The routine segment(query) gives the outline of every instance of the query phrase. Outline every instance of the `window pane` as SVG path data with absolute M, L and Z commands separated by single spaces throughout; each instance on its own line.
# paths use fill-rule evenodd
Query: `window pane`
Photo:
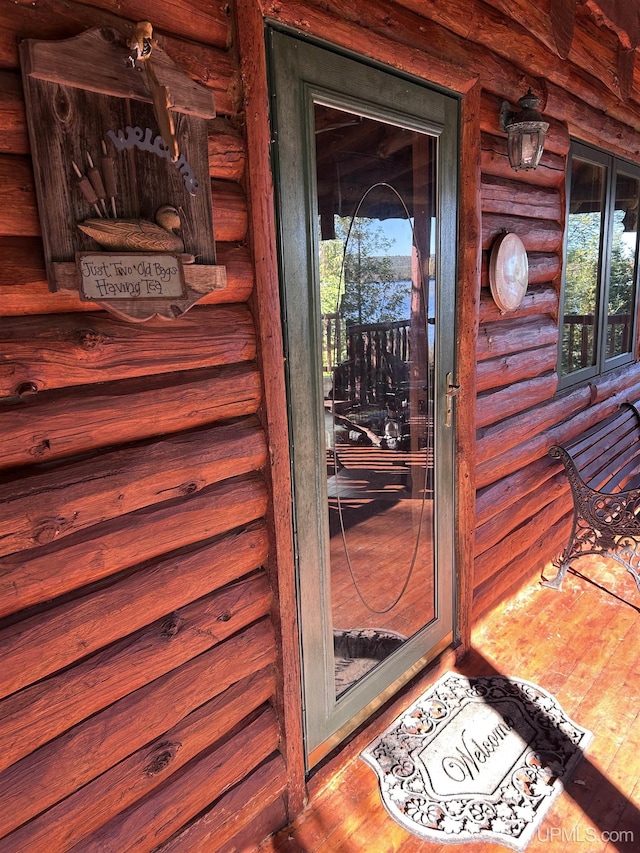
M 596 325 L 598 285 L 602 238 L 602 225 L 606 170 L 603 166 L 573 157 L 571 170 L 570 206 L 567 227 L 567 246 L 561 374 L 566 375 L 595 364 L 597 332 Z
M 610 266 L 607 328 L 606 357 L 610 358 L 632 351 L 633 311 L 635 288 L 636 249 L 638 234 L 638 202 L 640 187 L 640 180 L 620 172 L 617 176 Z

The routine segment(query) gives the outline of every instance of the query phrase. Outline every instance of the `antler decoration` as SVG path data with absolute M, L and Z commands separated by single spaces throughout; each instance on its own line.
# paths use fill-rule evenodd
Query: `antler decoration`
M 131 57 L 134 63 L 138 61 L 143 62 L 146 73 L 146 80 L 153 102 L 154 111 L 161 135 L 168 147 L 171 158 L 173 162 L 177 161 L 179 156 L 178 143 L 175 134 L 175 127 L 171 109 L 173 102 L 168 88 L 159 83 L 150 57 L 153 49 L 157 42 L 153 37 L 153 28 L 149 21 L 142 21 L 137 24 L 133 35 L 128 44 L 132 51 Z

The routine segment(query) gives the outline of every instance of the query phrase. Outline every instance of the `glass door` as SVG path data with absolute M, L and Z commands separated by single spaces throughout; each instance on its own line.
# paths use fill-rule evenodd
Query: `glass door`
M 443 94 L 277 32 L 271 32 L 276 167 L 291 436 L 307 758 L 311 766 L 453 638 L 453 439 L 445 392 L 453 374 L 456 230 L 457 102 Z

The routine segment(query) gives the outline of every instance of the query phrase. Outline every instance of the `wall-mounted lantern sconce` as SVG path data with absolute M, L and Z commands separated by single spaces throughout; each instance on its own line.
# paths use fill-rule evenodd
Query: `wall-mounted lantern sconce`
M 509 102 L 503 101 L 500 113 L 500 123 L 503 130 L 508 133 L 508 154 L 511 167 L 516 171 L 520 169 L 535 169 L 539 163 L 544 147 L 545 136 L 549 126 L 542 118 L 541 114 L 536 109 L 540 100 L 530 89 L 518 102 L 520 108 L 520 112 L 512 112 Z

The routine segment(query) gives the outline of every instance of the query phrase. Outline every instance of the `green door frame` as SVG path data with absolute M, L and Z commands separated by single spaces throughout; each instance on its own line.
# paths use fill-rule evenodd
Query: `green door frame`
M 274 137 L 274 168 L 277 190 L 281 287 L 292 447 L 294 518 L 297 563 L 307 767 L 312 766 L 430 660 L 453 641 L 455 617 L 455 533 L 454 429 L 445 422 L 448 384 L 455 375 L 455 320 L 456 314 L 459 102 L 454 98 L 386 70 L 274 30 L 268 30 Z M 345 695 L 335 699 L 331 626 L 327 617 L 325 508 L 320 473 L 325 467 L 320 411 L 322 396 L 317 370 L 319 314 L 317 289 L 313 154 L 313 105 L 316 100 L 338 107 L 358 110 L 372 117 L 438 137 L 437 245 L 438 327 L 450 333 L 437 335 L 435 382 L 436 512 L 436 555 L 437 577 L 436 618 Z

